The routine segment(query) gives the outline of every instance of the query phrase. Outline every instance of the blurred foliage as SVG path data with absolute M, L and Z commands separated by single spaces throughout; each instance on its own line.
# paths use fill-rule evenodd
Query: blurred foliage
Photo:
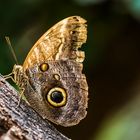
M 139 121 L 140 115 L 139 111 L 140 105 L 140 96 L 136 96 L 136 97 L 119 111 L 114 115 L 110 116 L 100 128 L 99 134 L 97 136 L 96 140 L 138 140 L 140 139 L 140 135 L 139 131 L 140 127 L 140 123 Z
M 140 124 L 139 117 L 140 112 L 138 102 L 140 102 L 139 94 L 140 78 L 140 41 L 139 37 L 140 27 L 140 0 L 58 0 L 16 0 L 12 1 L 2 0 L 0 2 L 0 73 L 5 74 L 10 73 L 15 62 L 14 61 L 11 53 L 7 45 L 4 37 L 8 35 L 10 38 L 20 64 L 22 64 L 28 52 L 41 35 L 53 25 L 64 18 L 73 15 L 79 15 L 88 21 L 88 38 L 87 43 L 83 45 L 82 50 L 84 50 L 86 54 L 86 58 L 84 62 L 84 73 L 86 74 L 89 86 L 89 105 L 87 117 L 78 125 L 73 127 L 67 128 L 56 126 L 63 133 L 74 140 L 80 139 L 81 140 L 126 140 L 139 140 L 140 137 L 138 129 Z M 130 117 L 134 115 L 136 117 Z M 126 129 L 130 127 L 132 129 Z
M 106 0 L 73 0 L 76 2 L 80 5 L 88 5 L 93 4 L 100 3 Z
M 134 17 L 138 19 L 139 21 L 140 19 L 140 0 L 124 0 L 124 3 L 132 15 Z

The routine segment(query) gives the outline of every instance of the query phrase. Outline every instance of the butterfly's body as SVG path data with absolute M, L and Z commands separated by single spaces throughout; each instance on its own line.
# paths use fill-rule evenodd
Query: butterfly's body
M 86 22 L 84 19 L 78 16 L 72 16 L 74 17 L 69 17 L 61 21 L 55 25 L 44 34 L 34 45 L 24 61 L 23 66 L 15 65 L 13 69 L 14 79 L 18 86 L 23 89 L 24 87 L 24 94 L 27 100 L 30 104 L 42 117 L 51 121 L 57 124 L 65 126 L 71 126 L 77 124 L 82 119 L 86 116 L 87 112 L 86 111 L 88 99 L 88 87 L 85 76 L 82 72 L 83 65 L 82 64 L 85 56 L 83 51 L 79 51 L 78 48 L 80 48 L 82 44 L 86 42 L 87 35 Z
M 20 90 L 21 88 L 22 90 L 27 83 L 28 79 L 23 69 L 23 66 L 19 65 L 14 65 L 12 73 L 14 75 L 14 79 L 15 83 L 19 86 Z

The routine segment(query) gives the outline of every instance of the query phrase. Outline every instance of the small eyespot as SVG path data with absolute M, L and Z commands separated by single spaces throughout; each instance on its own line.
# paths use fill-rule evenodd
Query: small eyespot
M 47 63 L 42 63 L 39 68 L 40 68 L 41 71 L 44 72 L 48 70 L 49 68 L 49 67 Z
M 65 105 L 67 100 L 67 95 L 64 89 L 59 87 L 55 87 L 51 89 L 46 96 L 46 98 L 49 104 L 55 107 L 61 107 Z
M 60 76 L 58 74 L 54 74 L 53 76 L 56 80 L 60 80 Z

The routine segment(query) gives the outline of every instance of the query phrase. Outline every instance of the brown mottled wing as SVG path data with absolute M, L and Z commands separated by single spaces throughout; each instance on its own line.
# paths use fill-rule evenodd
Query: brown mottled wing
M 86 20 L 78 16 L 71 16 L 61 21 L 48 30 L 35 44 L 30 51 L 25 60 L 23 66 L 24 70 L 33 66 L 33 65 L 42 61 L 43 62 L 49 60 L 61 60 L 59 59 L 65 60 L 70 59 L 74 60 L 78 62 L 83 62 L 85 55 L 84 57 L 84 52 L 80 51 L 78 51 L 78 48 L 80 48 L 82 44 L 86 42 L 87 36 Z

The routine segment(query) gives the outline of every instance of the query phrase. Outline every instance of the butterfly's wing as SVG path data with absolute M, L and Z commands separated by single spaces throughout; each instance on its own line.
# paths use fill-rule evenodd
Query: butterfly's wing
M 64 126 L 70 126 L 74 125 L 78 123 L 85 117 L 87 113 L 86 109 L 88 100 L 88 87 L 85 76 L 82 72 L 82 63 L 81 63 L 84 59 L 84 52 L 78 50 L 82 44 L 86 42 L 87 34 L 86 21 L 82 18 L 78 16 L 73 16 L 65 19 L 61 21 L 55 25 L 44 34 L 37 42 L 33 47 L 29 53 L 23 65 L 23 68 L 29 80 L 29 84 L 26 85 L 25 90 L 25 96 L 28 101 L 33 108 L 44 118 L 46 118 L 55 123 Z M 65 102 L 60 102 L 60 104 L 56 101 L 54 106 L 50 98 L 48 100 L 49 93 L 54 93 L 59 92 L 64 93 L 63 100 L 64 98 Z M 44 72 L 40 71 L 40 65 L 46 63 L 47 63 L 49 67 L 47 71 Z
M 25 60 L 23 66 L 24 70 L 31 67 L 35 64 L 40 63 L 40 61 L 53 60 L 61 60 L 59 59 L 65 60 L 70 59 L 74 60 L 78 62 L 82 62 L 84 59 L 84 52 L 80 51 L 78 51 L 78 48 L 80 48 L 82 44 L 86 42 L 87 36 L 86 20 L 78 16 L 71 16 L 73 17 L 69 17 L 61 21 L 48 30 L 35 44 L 30 51 Z

